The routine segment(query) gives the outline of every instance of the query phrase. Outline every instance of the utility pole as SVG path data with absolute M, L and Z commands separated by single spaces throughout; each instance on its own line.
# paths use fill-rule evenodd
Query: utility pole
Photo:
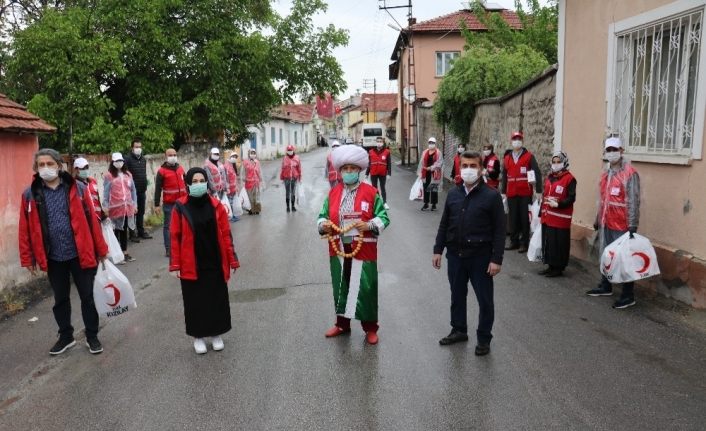
M 364 88 L 368 89 L 371 85 L 373 89 L 373 119 L 372 123 L 377 121 L 376 114 L 377 110 L 376 109 L 376 78 L 371 78 L 373 79 L 364 79 L 363 82 Z M 366 120 L 370 120 L 369 119 L 366 115 Z

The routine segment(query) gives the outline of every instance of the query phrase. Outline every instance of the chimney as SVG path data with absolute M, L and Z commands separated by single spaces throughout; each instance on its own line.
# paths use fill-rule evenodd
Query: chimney
M 416 18 L 413 17 L 408 19 L 408 25 L 411 26 L 416 24 L 417 22 Z

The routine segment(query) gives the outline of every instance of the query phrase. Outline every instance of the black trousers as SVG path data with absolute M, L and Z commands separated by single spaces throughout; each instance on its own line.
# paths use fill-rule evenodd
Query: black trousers
M 140 192 L 139 190 L 137 193 L 137 203 L 136 226 L 136 232 L 139 237 L 145 234 L 144 227 L 144 218 L 146 202 L 146 191 Z
M 126 216 L 124 219 L 123 229 L 115 229 L 114 232 L 120 244 L 122 252 L 127 252 L 128 238 L 128 233 L 129 229 L 128 224 L 128 219 Z
M 386 175 L 371 175 L 371 182 L 372 186 L 378 189 L 384 202 L 386 203 Z M 378 186 L 379 183 L 379 188 Z
M 438 192 L 439 184 L 431 184 L 432 178 L 430 172 L 426 177 L 424 184 L 424 204 L 432 203 L 432 205 L 436 205 L 438 202 Z
M 530 230 L 529 211 L 528 207 L 532 202 L 532 196 L 516 196 L 507 198 L 509 210 L 509 224 L 508 228 L 511 233 L 510 238 L 512 244 L 519 244 L 526 247 L 529 245 L 530 237 Z
M 286 179 L 284 180 L 286 195 L 286 200 L 288 205 L 291 200 L 291 202 L 295 202 L 296 198 L 296 192 L 297 180 L 295 179 Z
M 467 306 L 468 282 L 470 281 L 479 305 L 479 317 L 476 335 L 479 343 L 490 343 L 492 336 L 492 328 L 494 321 L 494 293 L 493 278 L 487 272 L 490 262 L 491 254 L 467 257 L 461 257 L 455 252 L 447 251 L 448 275 L 451 292 L 451 327 L 460 332 L 467 333 Z
M 58 326 L 60 338 L 67 340 L 73 339 L 74 328 L 71 324 L 70 281 L 71 276 L 76 285 L 81 302 L 81 310 L 87 338 L 97 337 L 99 323 L 99 317 L 95 307 L 93 295 L 93 285 L 97 268 L 81 269 L 78 257 L 68 261 L 60 262 L 48 260 L 48 278 L 54 294 L 55 303 L 53 307 L 53 313 Z

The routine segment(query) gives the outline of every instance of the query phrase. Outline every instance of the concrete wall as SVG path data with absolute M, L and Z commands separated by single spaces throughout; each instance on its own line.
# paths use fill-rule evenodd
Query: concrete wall
M 0 171 L 3 175 L 3 183 L 0 189 L 0 290 L 26 282 L 30 279 L 30 273 L 25 269 L 20 267 L 18 249 L 18 228 L 20 208 L 20 199 L 22 192 L 30 185 L 32 174 L 33 156 L 38 147 L 38 141 L 36 136 L 30 134 L 20 135 L 0 133 L 0 147 L 3 155 L 0 159 Z
M 596 208 L 597 182 L 602 168 L 601 155 L 601 144 L 606 132 L 606 97 L 609 25 L 665 5 L 668 11 L 674 4 L 671 0 L 598 0 L 589 2 L 580 0 L 567 0 L 562 2 L 566 19 L 565 32 L 563 103 L 561 110 L 563 117 L 561 144 L 573 160 L 572 171 L 577 178 L 579 186 L 579 198 L 575 206 L 572 252 L 581 257 L 588 256 L 587 239 L 591 234 Z M 690 166 L 641 162 L 633 162 L 641 177 L 643 198 L 641 209 L 640 232 L 651 239 L 657 250 L 663 278 L 649 282 L 654 289 L 700 308 L 706 308 L 706 226 L 706 194 L 703 190 L 706 183 L 706 165 L 703 160 L 693 160 Z M 698 118 L 696 122 L 703 122 L 705 118 Z M 702 68 L 706 59 L 701 57 Z

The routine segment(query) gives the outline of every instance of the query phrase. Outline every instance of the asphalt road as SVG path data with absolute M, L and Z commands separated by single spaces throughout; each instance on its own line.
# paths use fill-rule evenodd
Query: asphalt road
M 420 203 L 407 201 L 414 174 L 396 167 L 388 184 L 391 225 L 382 235 L 380 245 L 380 345 L 368 346 L 357 323 L 351 335 L 328 340 L 322 335 L 334 320 L 325 242 L 317 236 L 314 223 L 328 186 L 324 178 L 325 149 L 303 155 L 305 200 L 296 213 L 285 213 L 284 190 L 275 176 L 277 163 L 264 164 L 268 183 L 261 216 L 246 216 L 232 227 L 242 267 L 230 283 L 233 330 L 225 335 L 226 350 L 197 356 L 184 329 L 182 300 L 178 280 L 169 274 L 159 235 L 129 249 L 137 261 L 122 267 L 137 289 L 137 310 L 102 323 L 103 355 L 91 356 L 82 343 L 59 358 L 47 355 L 56 331 L 49 299 L 0 324 L 0 430 L 266 430 L 277 429 L 300 430 L 706 430 L 706 333 L 677 310 L 638 298 L 638 306 L 624 311 L 612 310 L 610 298 L 588 298 L 583 293 L 598 279 L 595 269 L 572 265 L 565 278 L 547 279 L 534 274 L 539 268 L 515 252 L 508 252 L 501 274 L 496 277 L 496 318 L 491 355 L 474 357 L 474 342 L 440 348 L 437 340 L 448 333 L 449 290 L 444 272 L 431 269 L 431 250 L 440 213 L 419 212 Z M 469 325 L 476 320 L 475 298 L 469 297 Z M 73 298 L 75 327 L 81 328 L 78 300 Z

